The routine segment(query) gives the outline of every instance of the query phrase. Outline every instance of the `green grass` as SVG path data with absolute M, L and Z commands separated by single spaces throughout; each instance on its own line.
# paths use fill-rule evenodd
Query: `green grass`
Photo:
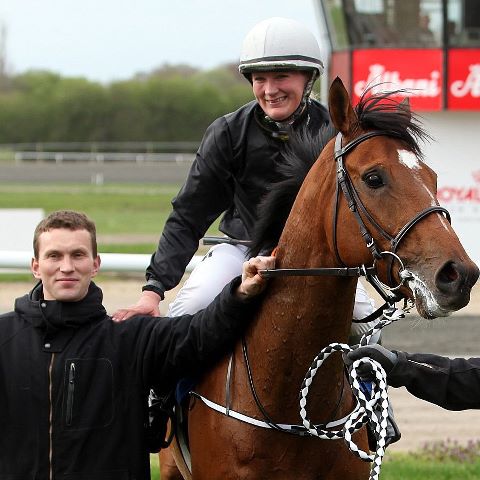
M 0 149 L 0 163 L 13 163 L 14 161 L 15 152 L 12 150 Z
M 425 455 L 423 451 L 413 454 L 387 453 L 381 468 L 380 480 L 480 480 L 480 459 L 471 459 L 467 461 L 464 459 L 447 457 L 443 459 L 433 458 L 429 455 Z M 151 455 L 151 474 L 152 480 L 159 480 L 158 455 Z
M 381 480 L 406 480 L 410 479 L 417 480 L 480 480 L 480 458 L 472 461 L 452 460 L 441 460 L 429 458 L 420 458 L 416 455 L 412 454 L 392 454 L 383 462 L 380 477 Z
M 159 480 L 160 478 L 159 465 L 158 458 L 158 454 L 151 454 L 150 456 L 151 476 L 151 480 Z
M 126 233 L 160 234 L 166 219 L 171 210 L 171 201 L 179 189 L 179 185 L 112 185 L 104 186 L 82 185 L 53 185 L 19 184 L 17 185 L 0 185 L 0 208 L 42 208 L 47 214 L 53 211 L 63 209 L 70 209 L 84 212 L 96 222 L 98 234 L 104 234 Z
M 119 241 L 111 240 L 105 245 L 99 242 L 100 250 L 118 253 L 151 253 L 155 247 L 166 220 L 171 211 L 171 200 L 179 191 L 179 185 L 133 184 L 112 184 L 101 186 L 95 186 L 87 184 L 57 185 L 18 184 L 9 185 L 0 184 L 0 208 L 43 208 L 46 214 L 56 210 L 67 209 L 82 211 L 96 222 L 98 236 L 119 234 L 130 235 L 152 235 L 154 239 L 151 243 L 144 240 L 135 241 L 135 239 L 124 242 L 119 236 Z M 218 234 L 218 223 L 209 228 L 209 234 Z
M 103 243 L 101 245 L 100 252 L 117 253 L 145 254 L 152 254 L 155 250 L 157 246 L 157 242 L 153 243 L 145 243 L 147 244 L 139 243 Z

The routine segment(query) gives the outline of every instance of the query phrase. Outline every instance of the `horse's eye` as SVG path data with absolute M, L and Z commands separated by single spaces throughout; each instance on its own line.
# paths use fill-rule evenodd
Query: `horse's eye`
M 370 172 L 366 174 L 365 174 L 363 178 L 363 180 L 369 188 L 379 188 L 384 185 L 384 183 L 382 177 L 379 173 L 375 172 Z

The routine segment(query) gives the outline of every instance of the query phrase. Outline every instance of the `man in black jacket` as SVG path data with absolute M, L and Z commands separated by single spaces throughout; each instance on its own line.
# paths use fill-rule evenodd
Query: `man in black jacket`
M 160 391 L 172 389 L 180 377 L 201 373 L 229 350 L 248 324 L 257 303 L 253 298 L 263 291 L 266 281 L 257 273 L 260 268 L 272 268 L 274 260 L 270 257 L 257 257 L 245 262 L 242 278 L 235 278 L 206 309 L 196 314 L 174 318 L 136 317 L 121 323 L 113 322 L 102 305 L 102 292 L 92 281 L 100 266 L 100 258 L 97 254 L 95 226 L 85 215 L 70 211 L 53 212 L 37 226 L 34 237 L 34 255 L 31 268 L 39 282 L 30 293 L 16 300 L 14 311 L 0 316 L 0 478 L 96 480 L 150 479 L 150 472 L 144 425 L 148 414 L 148 393 L 152 387 Z

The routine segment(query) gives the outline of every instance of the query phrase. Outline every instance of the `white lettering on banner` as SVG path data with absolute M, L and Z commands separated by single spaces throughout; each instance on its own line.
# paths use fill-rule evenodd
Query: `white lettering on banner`
M 372 89 L 372 93 L 380 93 L 392 89 L 392 83 L 394 89 L 406 89 L 405 96 L 434 97 L 439 96 L 441 92 L 440 79 L 440 72 L 436 70 L 430 71 L 430 78 L 409 78 L 401 79 L 399 71 L 388 71 L 384 65 L 380 64 L 374 64 L 369 66 L 369 74 L 367 79 L 356 82 L 354 86 L 354 92 L 357 96 L 361 96 L 365 89 L 370 85 L 376 84 Z
M 470 72 L 465 80 L 457 80 L 452 83 L 450 88 L 451 94 L 455 97 L 464 97 L 470 93 L 472 97 L 480 97 L 480 64 L 473 64 L 469 66 Z

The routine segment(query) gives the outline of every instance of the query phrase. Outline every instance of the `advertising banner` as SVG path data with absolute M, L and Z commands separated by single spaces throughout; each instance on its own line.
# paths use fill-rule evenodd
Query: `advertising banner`
M 480 49 L 450 49 L 448 59 L 448 109 L 455 110 L 480 110 Z
M 442 109 L 442 88 L 443 80 L 442 65 L 443 53 L 441 49 L 421 49 L 417 50 L 407 49 L 382 50 L 377 49 L 357 50 L 353 52 L 353 98 L 355 103 L 366 88 L 375 84 L 374 91 L 404 89 L 410 100 L 412 108 L 416 110 L 428 110 L 433 111 Z

